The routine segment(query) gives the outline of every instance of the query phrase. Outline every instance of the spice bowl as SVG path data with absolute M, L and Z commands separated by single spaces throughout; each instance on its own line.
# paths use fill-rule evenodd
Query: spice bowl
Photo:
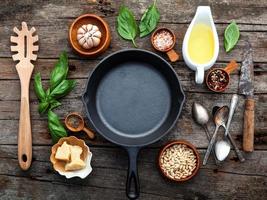
M 78 132 L 83 131 L 87 134 L 90 139 L 94 139 L 95 138 L 95 134 L 89 128 L 85 127 L 85 123 L 83 118 L 80 113 L 74 112 L 72 112 L 67 115 L 65 119 L 65 125 L 70 131 L 74 132 Z
M 214 92 L 222 92 L 226 89 L 230 82 L 230 73 L 235 70 L 237 69 L 238 65 L 236 62 L 237 61 L 232 60 L 224 69 L 222 68 L 214 68 L 209 71 L 206 77 L 206 84 L 209 89 Z
M 54 170 L 58 172 L 60 175 L 64 176 L 69 179 L 69 178 L 78 177 L 83 179 L 85 178 L 91 173 L 92 169 L 91 164 L 92 154 L 89 148 L 85 143 L 84 141 L 73 136 L 69 136 L 71 137 L 65 137 L 61 138 L 55 145 L 54 144 L 51 150 L 50 160 L 53 166 Z M 76 145 L 81 147 L 83 151 L 82 150 L 81 159 L 86 163 L 85 168 L 75 171 L 66 171 L 64 168 L 65 162 L 63 161 L 57 160 L 55 157 L 57 149 L 61 146 L 64 142 L 66 142 L 70 145 Z
M 151 43 L 155 50 L 156 49 L 158 51 L 163 52 L 167 54 L 171 62 L 174 62 L 178 60 L 179 58 L 179 54 L 173 49 L 175 45 L 176 41 L 176 37 L 174 33 L 169 29 L 165 28 L 158 28 L 158 29 L 154 31 L 151 37 Z
M 75 19 L 75 20 L 71 25 L 69 31 L 69 40 L 72 47 L 79 55 L 87 57 L 95 57 L 103 53 L 109 47 L 111 39 L 110 29 L 107 23 L 104 19 L 99 16 L 92 14 L 84 14 Z M 96 25 L 101 33 L 101 36 L 99 45 L 88 49 L 83 48 L 79 43 L 78 39 L 77 41 L 77 36 L 79 28 L 88 24 Z
M 166 178 L 173 181 L 178 182 L 184 182 L 192 178 L 196 175 L 199 170 L 200 166 L 200 157 L 198 152 L 196 148 L 192 144 L 187 141 L 183 140 L 176 140 L 170 142 L 163 146 L 159 153 L 158 160 L 158 166 L 162 175 Z

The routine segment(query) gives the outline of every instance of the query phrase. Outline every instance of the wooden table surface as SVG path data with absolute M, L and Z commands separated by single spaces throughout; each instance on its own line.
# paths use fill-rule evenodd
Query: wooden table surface
M 70 58 L 70 78 L 78 81 L 77 87 L 66 97 L 62 101 L 63 105 L 55 111 L 63 119 L 66 114 L 72 111 L 80 111 L 85 116 L 83 106 L 80 98 L 88 76 L 92 70 L 101 59 L 113 52 L 122 49 L 131 48 L 132 44 L 120 38 L 114 28 L 119 7 L 123 2 L 133 10 L 138 20 L 152 0 L 125 0 L 103 1 L 81 0 L 71 1 L 67 0 L 41 1 L 19 0 L 15 1 L 3 0 L 0 7 L 0 124 L 0 199 L 110 199 L 126 199 L 125 192 L 125 186 L 127 167 L 127 155 L 122 149 L 110 143 L 98 135 L 95 141 L 86 140 L 93 154 L 92 166 L 93 170 L 90 176 L 83 180 L 76 178 L 68 180 L 54 172 L 49 160 L 51 144 L 51 140 L 47 128 L 47 119 L 39 115 L 37 111 L 38 103 L 31 83 L 30 94 L 33 140 L 33 161 L 30 170 L 26 172 L 20 170 L 17 159 L 17 139 L 20 99 L 20 85 L 14 62 L 11 58 L 9 38 L 14 26 L 21 26 L 20 21 L 26 21 L 30 26 L 34 26 L 38 30 L 40 48 L 35 66 L 34 73 L 41 72 L 46 84 L 49 74 L 61 51 L 66 50 Z M 169 134 L 160 141 L 142 150 L 140 155 L 138 164 L 141 189 L 140 199 L 163 200 L 176 199 L 266 199 L 267 193 L 267 27 L 267 0 L 248 1 L 238 0 L 226 0 L 222 1 L 210 0 L 195 1 L 191 0 L 158 0 L 158 6 L 161 14 L 160 25 L 173 29 L 177 37 L 176 50 L 181 53 L 182 39 L 198 5 L 210 5 L 219 35 L 220 45 L 220 51 L 216 66 L 224 66 L 231 59 L 235 59 L 240 63 L 245 45 L 245 40 L 249 40 L 253 46 L 255 67 L 255 97 L 256 101 L 255 122 L 255 152 L 246 155 L 246 162 L 240 164 L 233 151 L 226 161 L 218 168 L 211 158 L 207 166 L 202 166 L 197 176 L 192 180 L 182 184 L 177 184 L 164 180 L 159 173 L 155 162 L 160 147 L 168 141 L 174 139 L 185 139 L 197 146 L 202 158 L 208 143 L 204 130 L 192 121 L 191 106 L 194 101 L 200 102 L 210 109 L 215 105 L 228 105 L 233 94 L 238 92 L 239 70 L 231 75 L 231 82 L 228 89 L 223 94 L 215 94 L 207 90 L 206 85 L 196 86 L 194 82 L 194 73 L 186 67 L 182 60 L 173 64 L 186 94 L 186 101 L 179 120 L 177 124 Z M 75 18 L 84 13 L 94 13 L 104 17 L 111 27 L 112 39 L 109 49 L 102 55 L 96 59 L 85 59 L 78 56 L 71 50 L 68 40 L 68 28 Z M 233 19 L 238 23 L 241 33 L 241 37 L 235 49 L 227 55 L 223 48 L 223 32 L 228 23 Z M 230 131 L 239 147 L 241 147 L 243 118 L 244 98 L 240 96 L 239 103 L 231 125 Z M 139 48 L 155 51 L 150 46 L 149 37 L 136 40 Z M 211 133 L 214 129 L 214 126 L 211 121 L 208 127 Z M 79 137 L 86 139 L 85 135 L 81 133 Z

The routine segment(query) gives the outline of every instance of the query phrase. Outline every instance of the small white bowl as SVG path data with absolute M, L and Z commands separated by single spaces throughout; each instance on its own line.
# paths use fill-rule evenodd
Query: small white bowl
M 78 177 L 82 179 L 86 178 L 92 171 L 91 162 L 92 157 L 92 153 L 89 151 L 88 150 L 88 155 L 85 161 L 86 166 L 83 169 L 74 171 L 58 171 L 59 174 L 66 177 L 68 179 L 75 177 Z
M 85 143 L 84 141 L 73 136 L 69 136 L 71 137 L 64 137 L 62 138 L 52 147 L 51 152 L 50 160 L 53 165 L 54 170 L 58 172 L 60 175 L 64 176 L 68 179 L 75 177 L 78 177 L 83 179 L 85 178 L 91 173 L 92 169 L 91 164 L 92 154 L 89 148 Z M 70 145 L 76 145 L 80 146 L 83 150 L 82 154 L 81 155 L 81 159 L 84 160 L 84 161 L 86 165 L 84 169 L 73 171 L 65 171 L 64 167 L 66 163 L 63 161 L 57 160 L 55 157 L 56 152 L 58 147 L 62 145 L 65 141 Z

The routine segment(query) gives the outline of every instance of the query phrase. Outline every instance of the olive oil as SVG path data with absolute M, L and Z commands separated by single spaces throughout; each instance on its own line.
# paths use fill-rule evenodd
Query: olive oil
M 192 29 L 192 31 L 189 38 L 188 47 L 188 53 L 191 60 L 197 64 L 203 64 L 207 63 L 213 58 L 214 52 L 214 39 L 212 29 L 211 27 L 203 23 L 197 23 Z

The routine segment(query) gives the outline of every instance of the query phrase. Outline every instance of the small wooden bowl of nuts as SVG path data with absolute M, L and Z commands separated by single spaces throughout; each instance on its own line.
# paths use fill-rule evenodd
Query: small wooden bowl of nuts
M 177 140 L 168 143 L 161 149 L 159 154 L 158 161 L 159 168 L 163 176 L 173 181 L 178 182 L 182 182 L 186 181 L 190 179 L 196 175 L 199 169 L 200 165 L 200 159 L 199 154 L 196 148 L 190 143 L 184 140 Z

